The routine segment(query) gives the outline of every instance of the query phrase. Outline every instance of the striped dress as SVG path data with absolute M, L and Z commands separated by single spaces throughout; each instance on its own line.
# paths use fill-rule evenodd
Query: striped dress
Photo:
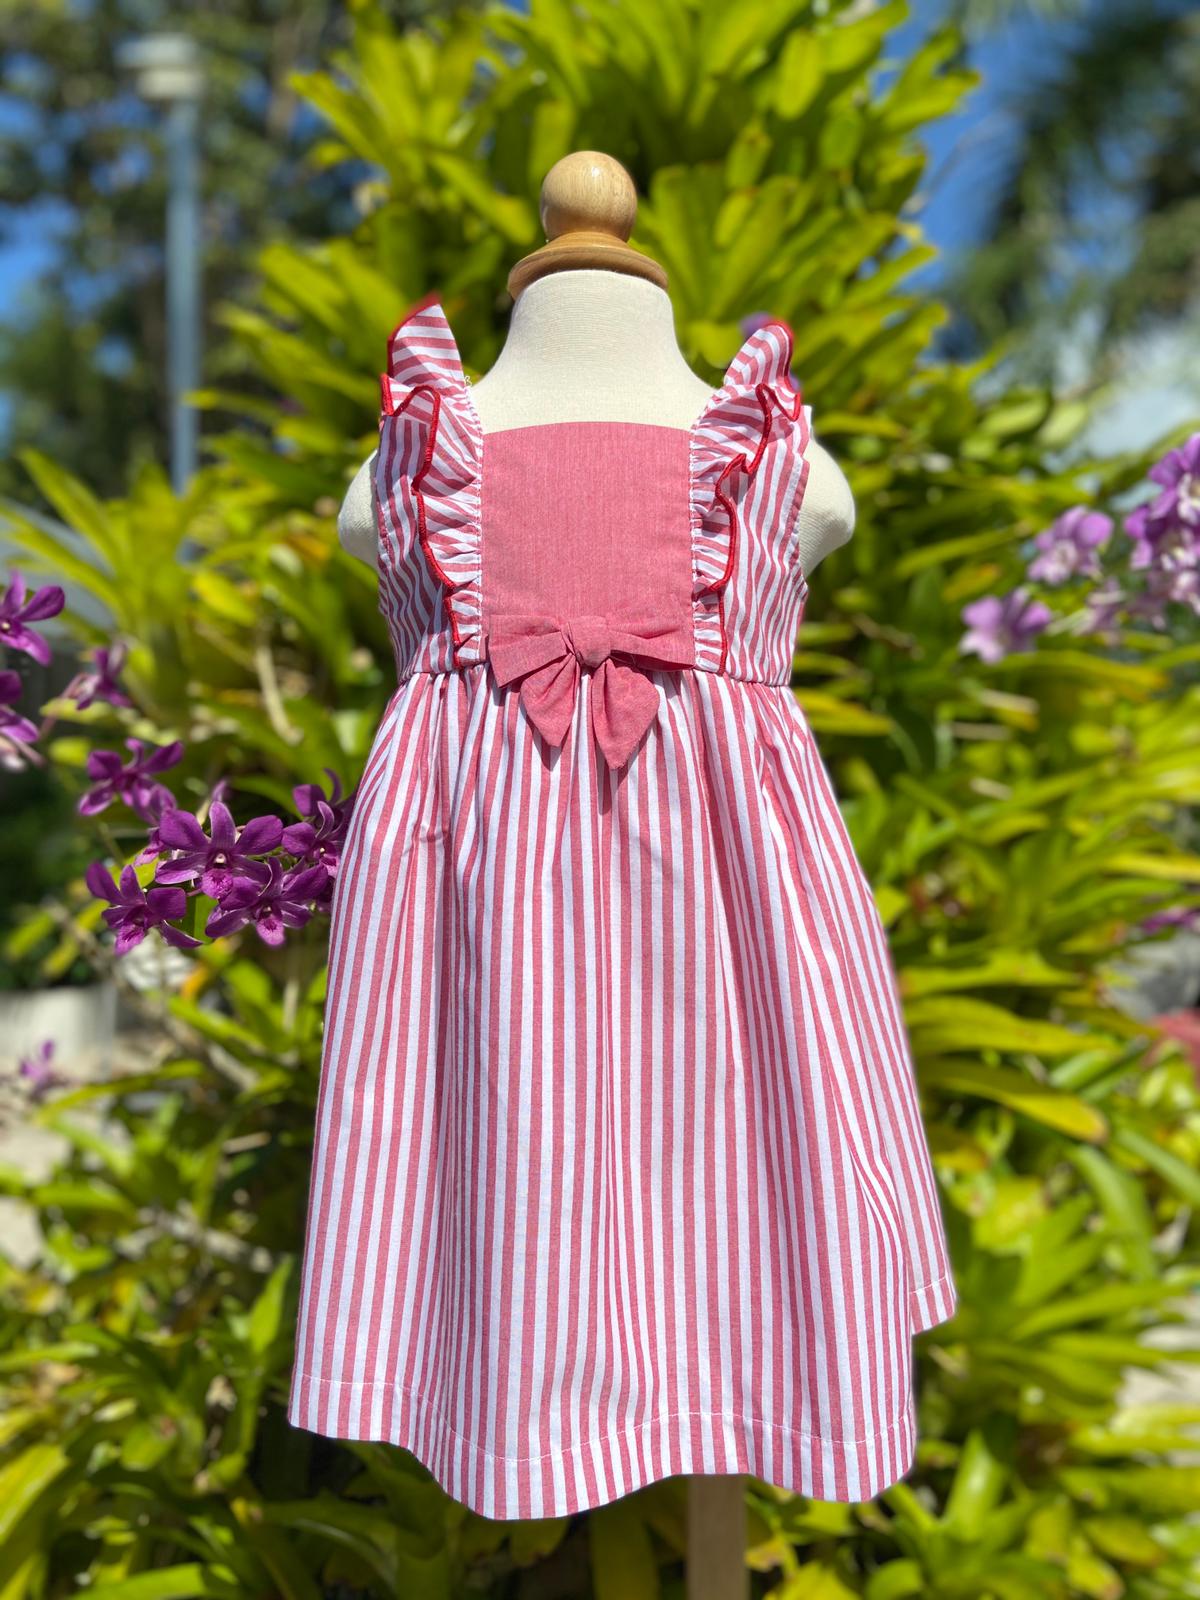
M 333 904 L 326 1024 L 289 1420 L 332 1438 L 390 1441 L 411 1450 L 453 1497 L 492 1519 L 538 1518 L 587 1510 L 672 1473 L 744 1473 L 827 1501 L 867 1500 L 909 1471 L 916 1442 L 911 1337 L 953 1315 L 956 1294 L 886 936 L 803 711 L 788 684 L 807 587 L 796 549 L 810 419 L 790 374 L 791 336 L 782 322 L 752 332 L 690 430 L 641 424 L 564 422 L 484 433 L 441 306 L 423 301 L 390 340 L 375 481 L 381 593 L 398 674 L 360 782 Z

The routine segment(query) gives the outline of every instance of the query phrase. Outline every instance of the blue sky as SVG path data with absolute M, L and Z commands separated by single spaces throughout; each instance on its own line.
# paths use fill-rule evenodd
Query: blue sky
M 1056 53 L 1053 44 L 1054 29 L 1043 21 L 1020 20 L 997 29 L 977 51 L 977 63 L 985 73 L 985 82 L 960 114 L 930 129 L 926 140 L 932 156 L 932 182 L 923 219 L 933 241 L 945 250 L 969 243 L 978 231 L 985 188 L 979 181 L 980 166 L 1002 159 L 1007 143 L 1003 105 L 1006 94 L 1029 80 L 1031 61 L 1050 62 Z M 54 261 L 55 214 L 47 208 L 14 218 L 17 236 L 9 246 L 0 250 L 0 315 L 11 315 L 18 306 L 22 290 Z M 893 35 L 889 55 L 901 61 L 943 12 L 939 0 L 915 0 L 913 18 Z M 0 128 L 14 111 L 0 99 Z
M 947 252 L 967 245 L 976 236 L 981 219 L 979 165 L 1002 158 L 1006 142 L 1002 106 L 1007 91 L 1027 78 L 1029 60 L 1046 57 L 1046 24 L 1019 22 L 998 29 L 977 54 L 986 79 L 959 114 L 930 129 L 926 141 L 932 157 L 927 202 L 921 216 L 934 243 Z M 55 208 L 47 206 L 7 215 L 14 234 L 10 243 L 0 249 L 0 319 L 19 318 L 23 299 L 31 292 L 39 276 L 55 264 L 56 234 L 63 218 Z M 913 18 L 892 36 L 887 56 L 901 62 L 943 14 L 943 0 L 913 0 Z M 0 128 L 11 127 L 22 110 L 0 97 Z M 935 286 L 942 264 L 937 262 L 922 275 L 929 284 Z M 0 392 L 0 438 L 4 434 L 7 406 Z M 1031 49 L 1031 31 L 1041 34 L 1037 50 Z
M 1049 81 L 1060 61 L 1070 25 L 1022 15 L 994 27 L 971 49 L 971 64 L 981 75 L 981 82 L 966 98 L 958 112 L 925 128 L 921 136 L 931 158 L 922 193 L 921 221 L 932 242 L 947 255 L 976 241 L 985 219 L 989 193 L 1003 171 L 1014 147 L 1015 124 L 1009 107 L 1014 97 L 1040 82 Z M 902 62 L 946 13 L 939 0 L 913 0 L 911 19 L 891 36 L 889 55 Z
M 1050 83 L 1062 58 L 1063 46 L 1079 23 L 1020 14 L 990 29 L 972 51 L 972 63 L 982 74 L 982 83 L 968 96 L 959 112 L 922 131 L 930 157 L 919 216 L 929 237 L 943 254 L 921 277 L 932 290 L 955 253 L 969 247 L 979 234 L 988 199 L 1012 154 L 1015 122 L 1009 108 L 1014 96 Z M 23 293 L 54 260 L 55 215 L 45 208 L 17 220 L 16 236 L 10 247 L 0 250 L 0 317 L 18 315 Z M 946 0 L 912 0 L 912 17 L 889 38 L 888 58 L 901 63 L 945 14 Z M 13 113 L 0 98 L 0 125 Z M 1195 409 L 1196 395 L 1191 392 L 1185 403 Z M 0 432 L 3 428 L 4 404 L 0 395 Z

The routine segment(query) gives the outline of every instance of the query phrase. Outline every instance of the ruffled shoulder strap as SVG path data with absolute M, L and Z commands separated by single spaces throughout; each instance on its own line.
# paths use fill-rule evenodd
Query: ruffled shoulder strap
M 786 322 L 770 321 L 747 336 L 729 366 L 722 387 L 715 392 L 694 425 L 691 438 L 691 502 L 694 568 L 694 628 L 698 666 L 717 672 L 725 670 L 729 650 L 723 593 L 737 566 L 741 541 L 753 533 L 787 543 L 798 512 L 807 474 L 805 453 L 810 437 L 811 413 L 791 372 L 793 337 Z M 753 497 L 754 483 L 769 477 L 772 494 Z M 763 473 L 768 459 L 777 470 Z
M 440 303 L 431 295 L 411 308 L 389 337 L 387 369 L 381 377 L 381 436 L 376 465 L 382 557 L 402 560 L 404 523 L 413 529 L 433 578 L 442 586 L 451 660 L 444 665 L 463 665 L 482 660 L 481 517 L 482 429 L 472 401 L 455 338 Z
M 442 306 L 435 295 L 428 295 L 410 307 L 389 337 L 387 349 L 387 370 L 383 377 L 385 409 L 388 409 L 389 390 L 408 390 L 422 385 L 451 396 L 463 394 L 467 386 L 457 343 Z

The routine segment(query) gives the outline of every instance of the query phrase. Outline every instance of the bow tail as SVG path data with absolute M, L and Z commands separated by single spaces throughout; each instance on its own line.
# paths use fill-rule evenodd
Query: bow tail
M 556 658 L 526 675 L 521 681 L 520 700 L 528 716 L 546 740 L 557 748 L 563 744 L 572 720 L 580 674 L 578 663 L 572 655 L 564 655 Z
M 660 702 L 655 684 L 635 667 L 619 663 L 610 657 L 601 663 L 593 675 L 591 686 L 591 719 L 594 735 L 609 766 L 615 769 L 623 766 L 655 717 Z

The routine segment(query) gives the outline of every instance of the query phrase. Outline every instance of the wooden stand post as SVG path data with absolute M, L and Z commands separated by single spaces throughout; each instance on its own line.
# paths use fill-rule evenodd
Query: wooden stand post
M 687 1507 L 686 1600 L 747 1600 L 749 1587 L 745 1556 L 747 1529 L 744 1477 L 728 1475 L 694 1475 L 688 1478 Z

